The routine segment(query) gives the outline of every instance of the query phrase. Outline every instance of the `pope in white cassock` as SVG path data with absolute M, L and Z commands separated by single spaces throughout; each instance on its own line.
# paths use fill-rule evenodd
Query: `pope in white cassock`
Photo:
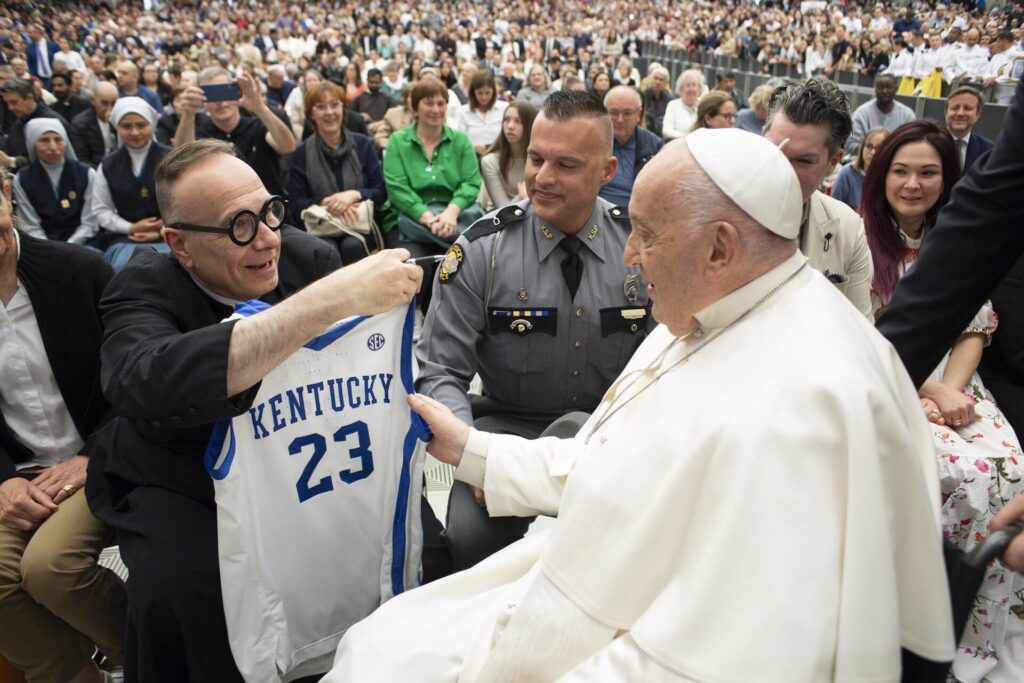
M 533 440 L 473 431 L 433 400 L 411 396 L 411 406 L 428 420 L 435 434 L 429 452 L 457 466 L 456 478 L 484 489 L 489 515 L 558 515 L 550 531 L 529 536 L 469 570 L 397 597 L 348 631 L 325 683 L 447 682 L 766 681 L 899 681 L 900 645 L 930 660 L 950 661 L 954 646 L 939 527 L 939 487 L 931 439 L 915 390 L 892 348 L 798 250 L 801 187 L 785 155 L 760 136 L 731 130 L 700 130 L 666 147 L 639 174 L 630 203 L 632 230 L 623 258 L 642 267 L 660 326 L 645 341 L 576 438 Z

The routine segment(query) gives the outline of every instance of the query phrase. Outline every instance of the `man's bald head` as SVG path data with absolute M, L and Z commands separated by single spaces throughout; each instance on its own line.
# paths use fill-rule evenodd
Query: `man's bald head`
M 93 107 L 99 120 L 104 121 L 108 121 L 114 104 L 118 98 L 118 92 L 116 87 L 112 84 L 105 81 L 101 81 L 94 86 L 91 101 Z

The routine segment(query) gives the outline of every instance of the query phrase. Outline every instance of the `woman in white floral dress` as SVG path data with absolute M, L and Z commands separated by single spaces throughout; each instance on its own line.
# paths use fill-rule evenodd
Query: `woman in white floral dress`
M 1024 463 L 1019 440 L 982 383 L 976 371 L 983 350 L 998 326 L 998 318 L 988 303 L 978 313 L 919 391 L 922 407 L 932 427 L 941 483 L 944 537 L 967 552 L 986 536 L 990 519 L 1009 500 L 1024 490 Z M 900 277 L 909 268 L 960 174 L 959 159 L 949 132 L 930 121 L 916 121 L 896 129 L 880 146 L 864 180 L 862 206 L 866 235 L 874 262 L 873 295 L 876 317 L 884 310 Z M 986 681 L 995 683 L 1024 681 L 1024 578 L 995 561 L 989 567 L 960 640 L 950 678 L 967 683 Z

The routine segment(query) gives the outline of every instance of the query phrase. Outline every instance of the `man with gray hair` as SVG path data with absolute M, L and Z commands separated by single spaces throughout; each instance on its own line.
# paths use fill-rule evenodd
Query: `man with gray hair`
M 629 86 L 620 85 L 614 87 L 605 94 L 604 103 L 613 126 L 613 156 L 618 160 L 615 176 L 601 188 L 600 196 L 615 205 L 628 206 L 634 180 L 643 168 L 664 145 L 664 141 L 657 135 L 639 126 L 643 105 L 643 99 L 637 90 Z
M 622 259 L 643 270 L 658 323 L 580 431 L 572 439 L 528 439 L 473 430 L 436 402 L 418 395 L 409 402 L 433 429 L 428 452 L 456 467 L 455 479 L 482 487 L 490 515 L 558 514 L 553 524 L 461 575 L 400 596 L 348 630 L 325 681 L 518 681 L 683 683 L 689 681 L 898 681 L 902 646 L 935 661 L 951 660 L 954 645 L 939 522 L 938 478 L 930 434 L 914 389 L 892 347 L 809 266 L 797 245 L 802 209 L 800 183 L 784 154 L 762 137 L 730 129 L 697 131 L 670 145 L 640 173 L 630 206 L 632 230 Z
M 204 92 L 199 86 L 189 86 L 182 97 L 183 111 L 174 140 L 177 147 L 197 139 L 210 138 L 232 142 L 240 151 L 243 159 L 256 171 L 264 185 L 272 194 L 285 195 L 281 172 L 280 156 L 295 151 L 295 139 L 287 124 L 269 108 L 256 80 L 247 73 L 240 73 L 237 79 L 232 79 L 228 71 L 221 67 L 208 67 L 199 74 L 198 85 L 237 83 L 242 95 L 238 101 L 207 102 Z M 243 115 L 242 106 L 249 113 Z M 206 113 L 198 111 L 205 107 Z
M 648 76 L 649 85 L 643 92 L 644 113 L 647 130 L 659 137 L 663 135 L 663 123 L 669 102 L 675 98 L 669 88 L 669 71 L 661 65 L 655 65 L 650 70 Z
M 117 529 L 122 556 L 130 572 L 126 653 L 126 680 L 241 682 L 228 642 L 218 566 L 217 523 L 213 485 L 203 459 L 216 422 L 246 413 L 256 397 L 262 380 L 294 352 L 337 321 L 350 316 L 379 313 L 410 301 L 419 285 L 422 269 L 405 263 L 406 250 L 384 251 L 342 270 L 337 252 L 324 242 L 283 224 L 284 200 L 271 194 L 228 142 L 205 139 L 179 146 L 165 157 L 156 170 L 156 193 L 165 227 L 162 234 L 173 255 L 141 250 L 110 283 L 100 304 L 105 331 L 102 349 L 102 387 L 117 415 L 96 440 L 96 454 L 90 462 L 87 492 L 93 513 Z M 235 303 L 256 299 L 272 305 L 253 316 L 225 322 Z
M 845 141 L 852 130 L 847 98 L 833 82 L 822 77 L 799 82 L 792 82 L 776 89 L 771 97 L 764 135 L 770 142 L 779 146 L 790 161 L 799 179 L 803 200 L 803 210 L 799 236 L 801 251 L 807 256 L 812 267 L 826 276 L 865 317 L 870 317 L 872 310 L 871 297 L 872 263 L 861 219 L 849 206 L 819 191 L 824 179 L 841 160 Z

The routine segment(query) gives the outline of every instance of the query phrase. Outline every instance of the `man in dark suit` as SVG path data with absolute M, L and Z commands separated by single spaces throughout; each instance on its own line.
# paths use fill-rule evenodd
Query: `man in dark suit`
M 978 90 L 964 85 L 953 91 L 947 99 L 945 113 L 947 126 L 956 143 L 963 171 L 967 172 L 982 154 L 992 148 L 993 142 L 978 133 L 973 132 L 973 128 L 979 119 L 983 105 L 982 95 Z
M 111 281 L 101 303 L 105 335 L 102 350 L 102 386 L 118 416 L 98 435 L 86 491 L 95 515 L 117 529 L 122 556 L 130 572 L 126 658 L 126 681 L 241 681 L 230 651 L 220 589 L 213 485 L 202 462 L 215 422 L 246 412 L 264 376 L 311 338 L 345 316 L 383 312 L 410 300 L 420 284 L 422 270 L 402 262 L 410 255 L 404 250 L 384 251 L 340 271 L 338 253 L 326 243 L 280 223 L 284 210 L 228 142 L 206 138 L 179 146 L 161 162 L 156 174 L 156 191 L 172 256 L 142 251 Z M 221 322 L 231 314 L 233 302 L 259 298 L 274 305 L 267 310 L 239 321 Z M 244 209 L 260 218 L 245 225 L 234 222 Z M 225 235 L 195 231 L 199 226 L 221 227 Z
M 0 154 L 0 163 L 10 170 L 16 170 L 29 163 L 23 125 L 35 118 L 54 118 L 60 120 L 66 131 L 70 129 L 70 124 L 64 118 L 41 102 L 36 101 L 34 86 L 31 81 L 16 78 L 4 81 L 0 88 L 0 93 L 9 109 L 17 118 L 11 125 L 6 141 Z
M 0 330 L 5 338 L 0 347 L 0 624 L 0 653 L 33 680 L 102 681 L 92 657 L 96 646 L 118 664 L 122 661 L 125 618 L 125 591 L 121 579 L 95 562 L 101 550 L 112 541 L 112 532 L 90 513 L 81 487 L 85 484 L 90 435 L 111 416 L 100 388 L 99 355 L 102 333 L 98 302 L 113 272 L 98 252 L 60 242 L 34 238 L 13 230 L 9 176 L 0 168 Z
M 66 120 L 71 121 L 78 114 L 89 109 L 90 104 L 88 99 L 71 91 L 71 77 L 65 74 L 55 74 L 51 79 L 50 90 L 56 99 L 51 108 Z
M 32 24 L 27 28 L 26 57 L 30 74 L 40 79 L 46 88 L 49 84 L 49 80 L 53 73 L 53 58 L 60 50 L 59 45 L 46 37 L 43 28 L 37 24 Z
M 117 88 L 109 82 L 100 82 L 94 87 L 90 108 L 78 114 L 72 119 L 69 133 L 72 145 L 79 160 L 95 168 L 99 165 L 103 158 L 115 150 L 117 146 L 117 133 L 110 120 L 112 109 L 118 98 Z
M 276 52 L 276 43 L 272 35 L 274 28 L 271 24 L 264 22 L 259 29 L 260 33 L 253 39 L 253 44 L 262 52 L 265 57 L 272 51 Z

